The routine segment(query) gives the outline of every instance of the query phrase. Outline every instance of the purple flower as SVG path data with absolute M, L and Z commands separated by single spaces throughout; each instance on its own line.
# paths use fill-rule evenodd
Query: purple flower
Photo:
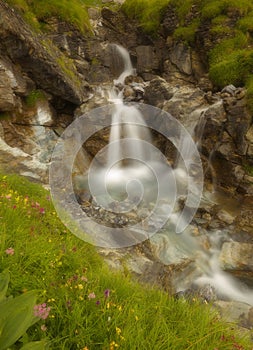
M 104 292 L 105 299 L 106 298 L 108 298 L 110 294 L 110 290 L 108 289 L 107 288 Z
M 100 305 L 101 304 L 100 300 L 97 300 L 96 303 L 96 305 Z

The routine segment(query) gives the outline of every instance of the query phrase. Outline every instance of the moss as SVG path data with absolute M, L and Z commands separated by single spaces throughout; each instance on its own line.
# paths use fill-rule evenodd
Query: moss
M 249 32 L 253 32 L 253 12 L 251 12 L 246 16 L 244 17 L 239 20 L 238 19 L 237 25 L 236 25 L 238 29 L 245 33 Z
M 204 5 L 201 12 L 201 15 L 203 19 L 212 19 L 216 17 L 221 15 L 221 14 L 225 13 L 225 9 L 226 7 L 224 3 L 224 1 L 220 1 L 219 0 L 215 1 L 207 1 Z
M 198 5 L 199 1 L 195 0 L 172 0 L 172 5 L 175 6 L 176 11 L 179 18 L 180 24 L 183 26 L 185 22 L 185 18 L 188 14 L 193 5 Z
M 38 101 L 46 99 L 44 93 L 40 90 L 32 90 L 26 98 L 25 101 L 27 106 L 31 107 L 35 106 Z
M 243 167 L 245 171 L 249 176 L 253 176 L 253 165 L 247 164 L 249 163 L 245 163 L 244 165 L 243 163 Z
M 185 27 L 180 27 L 176 29 L 173 35 L 176 40 L 182 40 L 190 44 L 193 44 L 195 39 L 195 34 L 197 29 L 199 25 L 199 19 L 196 19 L 189 25 Z
M 170 1 L 171 0 L 159 0 L 161 1 L 153 0 L 149 0 L 148 5 L 146 0 L 126 0 L 122 6 L 122 9 L 124 13 L 131 18 L 135 19 L 139 21 L 140 25 L 146 32 L 151 34 L 156 32 L 160 24 L 164 12 Z
M 9 119 L 10 118 L 10 114 L 7 112 L 0 112 L 0 121 L 3 120 Z
M 209 53 L 209 60 L 210 66 L 211 66 L 223 61 L 226 61 L 230 55 L 234 53 L 238 50 L 243 50 L 241 49 L 247 48 L 248 43 L 247 38 L 243 33 L 238 31 L 233 38 L 225 39 L 223 40 L 212 49 Z

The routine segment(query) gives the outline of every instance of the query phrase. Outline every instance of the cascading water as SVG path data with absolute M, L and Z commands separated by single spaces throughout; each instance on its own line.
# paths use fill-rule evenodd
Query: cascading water
M 117 51 L 124 63 L 124 72 L 114 81 L 114 85 L 109 94 L 109 100 L 114 103 L 112 117 L 109 142 L 108 146 L 98 153 L 92 163 L 88 175 L 90 192 L 96 204 L 110 212 L 119 213 L 128 213 L 136 209 L 139 221 L 131 231 L 143 233 L 143 237 L 150 238 L 157 246 L 162 245 L 166 241 L 167 245 L 159 247 L 161 260 L 166 263 L 173 263 L 173 248 L 184 253 L 185 257 L 195 260 L 195 269 L 189 280 L 186 275 L 183 281 L 177 281 L 177 290 L 187 289 L 194 283 L 200 285 L 211 284 L 216 290 L 218 295 L 247 303 L 253 305 L 253 292 L 246 287 L 219 267 L 218 257 L 220 252 L 220 242 L 223 236 L 221 230 L 209 237 L 211 248 L 205 251 L 198 239 L 192 236 L 190 220 L 198 206 L 202 188 L 198 181 L 201 182 L 202 178 L 196 179 L 196 174 L 201 173 L 198 167 L 196 147 L 192 145 L 192 140 L 181 125 L 179 130 L 178 124 L 171 119 L 171 129 L 168 133 L 170 139 L 177 147 L 181 156 L 177 161 L 174 170 L 168 162 L 152 144 L 150 134 L 142 113 L 147 109 L 138 106 L 125 104 L 123 100 L 122 87 L 127 76 L 134 74 L 129 54 L 124 48 L 114 44 L 115 53 Z M 141 217 L 144 212 L 151 209 L 152 213 L 148 219 Z M 184 202 L 184 209 L 180 210 L 181 202 Z M 180 227 L 183 233 L 179 235 L 174 231 L 180 232 Z M 117 203 L 113 205 L 113 197 Z M 161 230 L 157 233 L 157 227 Z M 148 190 L 145 193 L 145 186 Z

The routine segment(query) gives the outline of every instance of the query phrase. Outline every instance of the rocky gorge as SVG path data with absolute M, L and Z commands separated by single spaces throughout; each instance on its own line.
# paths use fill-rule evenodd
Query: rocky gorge
M 177 25 L 177 19 L 173 9 L 168 8 L 158 36 L 154 38 L 141 30 L 136 22 L 129 20 L 121 10 L 114 11 L 108 7 L 101 9 L 91 7 L 88 11 L 93 31 L 92 35 L 84 35 L 69 23 L 53 18 L 47 21 L 47 32 L 35 32 L 24 20 L 18 10 L 0 0 L 0 31 L 1 35 L 0 52 L 0 166 L 2 171 L 19 173 L 41 183 L 48 184 L 48 169 L 54 145 L 65 128 L 76 118 L 86 112 L 107 103 L 104 91 L 119 74 L 122 69 L 122 60 L 114 54 L 111 42 L 127 47 L 136 70 L 136 75 L 126 78 L 123 93 L 125 101 L 143 102 L 167 111 L 187 128 L 194 129 L 194 137 L 199 146 L 205 177 L 205 186 L 202 200 L 196 215 L 187 232 L 194 237 L 210 258 L 218 254 L 221 269 L 252 288 L 253 282 L 253 226 L 252 215 L 253 193 L 253 133 L 252 114 L 247 107 L 245 87 L 236 87 L 231 84 L 219 91 L 213 87 L 208 75 L 205 46 L 213 44 L 207 29 L 198 35 L 199 46 L 192 48 L 184 42 L 173 38 L 173 32 Z M 190 242 L 185 241 L 186 247 L 182 247 L 178 238 L 162 231 L 144 243 L 122 250 L 101 249 L 101 253 L 112 267 L 130 271 L 144 282 L 157 284 L 172 294 L 192 288 L 192 282 L 200 277 L 197 254 Z M 229 301 L 225 292 L 224 299 L 216 301 L 216 305 L 230 315 L 230 319 L 240 320 L 241 326 L 249 328 L 253 327 L 252 305 L 238 301 Z M 108 141 L 108 133 L 98 133 L 88 140 L 85 146 L 86 157 L 89 161 Z M 173 152 L 169 143 L 159 135 L 154 135 L 154 142 L 169 160 Z M 216 297 L 201 288 L 196 293 L 204 294 L 204 300 Z

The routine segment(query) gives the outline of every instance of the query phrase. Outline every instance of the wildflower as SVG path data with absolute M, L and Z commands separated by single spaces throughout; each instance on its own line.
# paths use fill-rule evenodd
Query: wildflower
M 13 209 L 16 209 L 18 207 L 15 205 L 13 205 Z
M 113 340 L 110 344 L 110 350 L 115 350 L 113 349 L 119 347 L 119 345 L 114 341 Z
M 44 320 L 49 316 L 49 313 L 51 309 L 50 307 L 47 307 L 46 303 L 42 303 L 44 304 L 39 304 L 34 306 L 34 316 L 38 317 Z
M 96 296 L 94 292 L 92 292 L 88 295 L 88 299 L 92 299 L 96 298 Z
M 110 290 L 108 289 L 107 288 L 104 292 L 105 299 L 106 298 L 108 298 L 110 294 Z
M 10 193 L 4 197 L 9 200 L 10 198 L 11 200 L 12 194 Z
M 87 346 L 86 346 L 81 350 L 89 350 Z
M 135 320 L 138 321 L 139 319 L 137 315 L 135 315 Z
M 81 278 L 81 281 L 87 282 L 88 281 L 87 277 L 83 276 L 81 276 L 80 280 Z
M 122 331 L 121 330 L 119 327 L 116 327 L 116 332 L 119 336 L 120 335 Z
M 8 255 L 14 255 L 15 251 L 14 252 L 14 248 L 11 247 L 7 249 L 6 248 L 5 253 Z
M 78 288 L 79 290 L 83 290 L 83 285 L 82 284 L 78 284 Z
M 39 207 L 39 210 L 40 214 L 45 214 L 45 209 L 41 207 L 40 209 Z
M 41 329 L 44 333 L 47 329 L 47 328 L 44 323 L 42 326 L 41 324 Z
M 100 305 L 101 304 L 100 300 L 97 300 L 96 303 L 96 305 Z

